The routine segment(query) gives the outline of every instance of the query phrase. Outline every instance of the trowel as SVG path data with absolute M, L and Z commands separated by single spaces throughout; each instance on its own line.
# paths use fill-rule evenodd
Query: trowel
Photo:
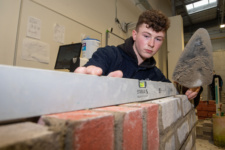
M 174 70 L 172 78 L 174 82 L 179 84 L 187 88 L 193 88 L 211 84 L 213 77 L 213 64 L 212 47 L 210 37 L 206 29 L 202 28 L 200 28 L 194 33 L 186 45 L 178 61 Z

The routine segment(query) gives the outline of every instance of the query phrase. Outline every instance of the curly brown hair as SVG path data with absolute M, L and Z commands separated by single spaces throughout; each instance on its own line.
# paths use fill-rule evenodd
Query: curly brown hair
M 169 21 L 168 17 L 165 16 L 161 11 L 157 10 L 146 10 L 148 11 L 144 11 L 139 17 L 138 21 L 136 25 L 136 31 L 138 31 L 140 25 L 144 24 L 143 23 L 147 24 L 147 28 L 151 28 L 155 31 L 158 32 L 162 31 L 166 32 L 170 25 L 170 21 Z

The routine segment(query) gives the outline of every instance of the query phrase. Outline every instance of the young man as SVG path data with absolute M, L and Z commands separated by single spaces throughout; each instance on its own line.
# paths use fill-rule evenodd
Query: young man
M 153 57 L 158 51 L 164 41 L 166 32 L 169 27 L 170 23 L 167 17 L 159 11 L 155 10 L 147 10 L 140 15 L 136 26 L 136 29 L 132 31 L 132 37 L 128 38 L 125 43 L 116 47 L 114 46 L 107 46 L 103 48 L 99 48 L 93 55 L 91 59 L 87 63 L 84 67 L 80 67 L 75 70 L 75 73 L 79 73 L 97 75 L 106 75 L 112 77 L 119 77 L 136 79 L 143 80 L 150 80 L 155 81 L 170 82 L 155 65 L 156 63 Z M 199 90 L 188 89 L 186 93 L 189 99 L 194 99 L 197 95 Z

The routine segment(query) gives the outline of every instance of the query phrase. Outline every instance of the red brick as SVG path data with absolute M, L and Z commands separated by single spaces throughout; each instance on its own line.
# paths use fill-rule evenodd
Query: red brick
M 216 104 L 210 104 L 207 106 L 212 107 L 216 107 Z
M 208 103 L 211 104 L 215 104 L 215 100 L 209 100 Z
M 198 107 L 199 106 L 203 106 L 204 107 L 208 105 L 207 103 L 199 103 Z
M 208 104 L 204 102 L 200 103 L 199 104 L 197 107 L 197 110 L 204 111 L 202 110 L 207 110 L 207 108 Z
M 199 105 L 195 108 L 199 111 L 201 111 L 203 107 Z
M 158 120 L 158 104 L 142 103 L 133 103 L 129 104 L 122 105 L 120 106 L 135 107 L 142 108 L 144 112 L 143 117 L 144 118 L 146 118 L 145 122 L 146 126 L 147 127 L 143 128 L 143 135 L 145 135 L 144 137 L 143 138 L 143 143 L 144 149 L 153 150 L 158 150 L 159 148 L 159 137 Z M 146 135 L 144 134 L 148 134 Z
M 199 101 L 199 104 L 208 104 L 208 101 Z
M 202 110 L 204 111 L 208 111 L 208 105 L 204 106 L 202 106 Z
M 115 116 L 115 149 L 133 150 L 137 150 L 142 149 L 142 147 L 143 137 L 142 139 L 143 134 L 142 130 L 143 126 L 142 119 L 142 109 L 139 108 L 127 107 L 111 106 L 113 107 L 106 107 L 95 109 L 93 110 L 100 111 L 110 112 L 113 113 Z M 122 131 L 121 129 L 122 127 Z
M 209 104 L 204 102 L 203 103 L 199 103 L 198 107 L 199 106 L 207 106 Z
M 48 115 L 44 116 L 45 120 L 55 118 L 59 120 L 65 120 L 67 126 L 65 127 L 66 129 L 66 136 L 65 134 L 66 140 L 65 138 L 67 148 L 77 150 L 85 150 L 89 149 L 96 150 L 107 150 L 105 149 L 113 150 L 114 148 L 114 117 L 112 114 L 108 113 L 100 112 L 96 112 L 88 110 L 84 110 L 80 111 L 77 111 L 65 113 L 56 114 Z M 51 125 L 54 127 L 57 123 L 57 121 L 53 121 L 56 123 Z
M 216 111 L 216 107 L 214 106 L 208 106 L 207 109 L 208 111 L 215 112 Z
M 198 111 L 197 114 L 198 116 L 203 117 L 207 117 L 208 116 L 208 112 L 206 111 Z

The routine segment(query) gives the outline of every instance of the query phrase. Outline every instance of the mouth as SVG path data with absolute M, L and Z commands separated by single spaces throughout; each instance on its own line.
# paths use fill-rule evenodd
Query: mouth
M 144 50 L 148 53 L 153 53 L 153 51 L 148 49 L 146 49 Z

